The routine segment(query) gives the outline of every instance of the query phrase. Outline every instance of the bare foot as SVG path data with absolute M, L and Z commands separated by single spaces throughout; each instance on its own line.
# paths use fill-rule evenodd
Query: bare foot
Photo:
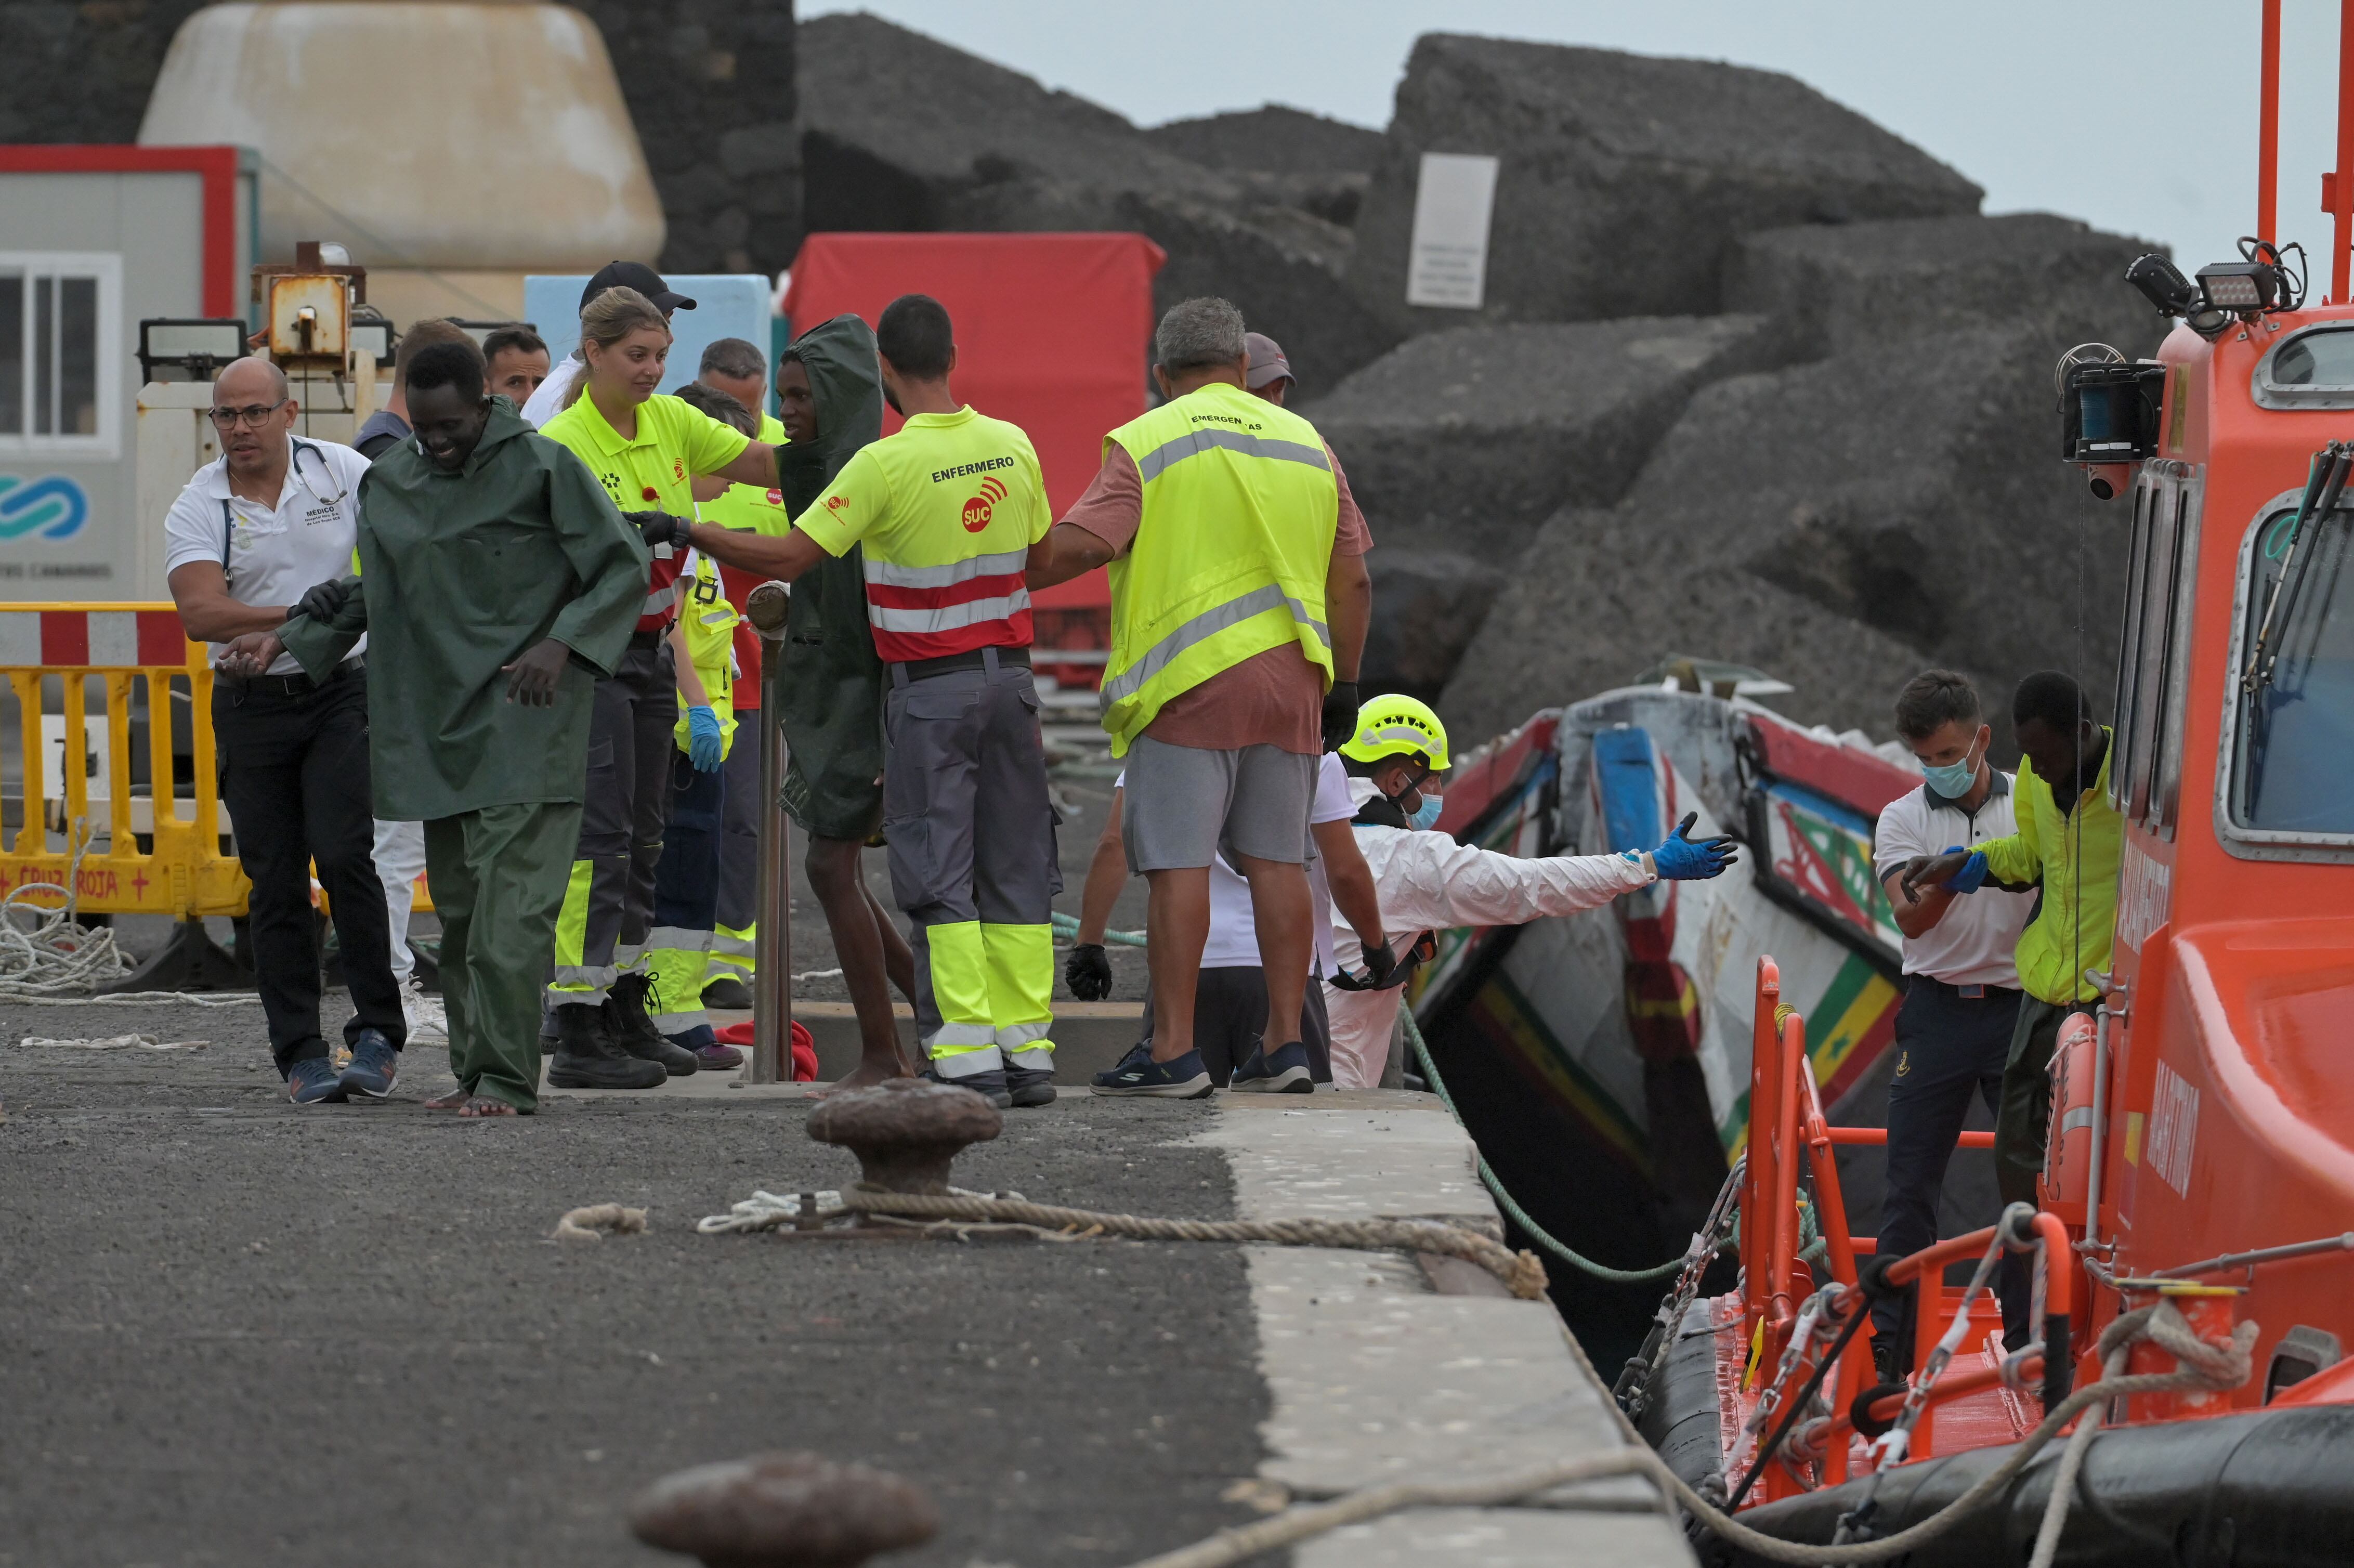
M 915 1075 L 903 1057 L 885 1066 L 864 1059 L 853 1072 L 832 1084 L 816 1089 L 811 1097 L 824 1098 L 832 1095 L 877 1086 L 887 1079 L 911 1077 Z
M 454 1086 L 451 1089 L 424 1101 L 422 1106 L 429 1110 L 451 1110 L 461 1108 L 470 1097 L 470 1092 L 464 1086 Z
M 474 1094 L 467 1097 L 462 1105 L 458 1107 L 457 1114 L 461 1118 L 482 1118 L 516 1116 L 520 1114 L 515 1107 L 503 1101 Z

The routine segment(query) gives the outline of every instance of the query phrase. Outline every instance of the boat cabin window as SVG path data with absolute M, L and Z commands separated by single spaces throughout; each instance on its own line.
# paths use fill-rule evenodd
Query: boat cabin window
M 2180 779 L 2180 752 L 2199 511 L 2197 492 L 2190 482 L 2147 478 L 2135 490 L 2135 515 L 2129 552 L 2128 599 L 2121 622 L 2111 797 L 2118 810 L 2169 840 L 2173 837 Z
M 2248 542 L 2233 695 L 2239 705 L 2230 795 L 2232 821 L 2241 828 L 2303 836 L 2354 834 L 2354 509 L 2341 508 L 2306 524 L 2292 555 L 2289 546 L 2296 512 L 2285 505 L 2260 516 Z M 2264 648 L 2279 652 L 2253 694 L 2238 690 L 2269 609 L 2274 627 Z
M 2324 409 L 2354 408 L 2354 327 L 2338 323 L 2298 331 L 2278 343 L 2260 361 L 2253 376 L 2253 400 L 2261 407 L 2278 409 Z

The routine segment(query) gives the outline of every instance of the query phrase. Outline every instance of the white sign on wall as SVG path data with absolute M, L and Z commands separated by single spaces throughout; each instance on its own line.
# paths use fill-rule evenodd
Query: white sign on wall
M 1408 305 L 1473 309 L 1482 306 L 1490 224 L 1500 161 L 1495 156 L 1426 153 L 1421 158 L 1405 297 Z

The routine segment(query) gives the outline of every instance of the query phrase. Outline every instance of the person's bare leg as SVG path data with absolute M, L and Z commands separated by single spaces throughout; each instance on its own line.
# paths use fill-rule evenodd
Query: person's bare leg
M 1311 894 L 1304 865 L 1236 855 L 1236 865 L 1249 884 L 1257 935 L 1267 983 L 1268 1012 L 1262 1038 L 1267 1050 L 1299 1040 L 1307 975 L 1313 946 Z
M 826 919 L 861 1032 L 861 1059 L 858 1066 L 834 1085 L 836 1090 L 867 1086 L 890 1078 L 911 1076 L 913 1070 L 902 1051 L 892 1007 L 884 930 L 864 887 L 858 841 L 811 837 L 805 860 L 806 874 Z M 913 985 L 912 958 L 906 961 L 909 990 Z
M 1209 928 L 1209 874 L 1208 867 L 1149 871 L 1147 954 L 1155 1001 L 1151 1059 L 1159 1064 L 1175 1060 L 1193 1049 L 1194 996 Z M 1299 999 L 1294 994 L 1295 1014 Z
M 916 986 L 912 949 L 906 937 L 891 916 L 862 881 L 861 887 L 881 938 L 885 970 L 891 983 L 913 1008 Z

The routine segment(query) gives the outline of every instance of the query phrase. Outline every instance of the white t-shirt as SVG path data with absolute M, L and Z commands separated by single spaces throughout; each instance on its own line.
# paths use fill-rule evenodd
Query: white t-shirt
M 370 465 L 367 458 L 345 445 L 293 437 L 288 470 L 275 508 L 231 495 L 226 456 L 196 471 L 174 503 L 166 516 L 166 574 L 188 563 L 208 561 L 222 564 L 233 600 L 258 607 L 291 605 L 306 590 L 323 581 L 350 576 L 355 569 L 359 481 Z M 300 673 L 302 665 L 289 653 L 272 663 L 270 674 Z M 226 653 L 226 645 L 210 644 L 210 661 L 217 666 Z M 351 650 L 354 658 L 363 652 L 365 639 Z
M 1984 984 L 2016 990 L 2020 984 L 2014 959 L 2018 940 L 2034 908 L 2035 892 L 2009 893 L 1988 884 L 1971 895 L 1954 897 L 1937 924 L 1924 935 L 1903 941 L 1903 973 L 1920 974 L 1954 985 Z M 1937 854 L 1953 846 L 1969 847 L 2015 832 L 2015 797 L 2012 776 L 1995 770 L 1993 789 L 1973 816 L 1941 797 L 1932 802 L 1925 783 L 1884 807 L 1878 819 L 1873 852 L 1875 874 L 1882 879 L 1914 856 Z
M 1323 860 L 1320 854 L 1311 859 L 1309 866 L 1314 939 L 1313 976 L 1320 980 L 1339 971 L 1333 942 L 1334 913 Z M 1352 821 L 1358 809 L 1342 763 L 1337 753 L 1326 753 L 1321 758 L 1310 817 L 1311 826 L 1328 822 Z
M 585 369 L 583 359 L 576 353 L 557 363 L 540 387 L 535 389 L 519 412 L 535 429 L 544 425 L 563 408 L 567 393 Z
M 1210 926 L 1201 965 L 1202 969 L 1261 966 L 1248 882 L 1218 853 L 1209 869 Z M 1310 812 L 1310 824 L 1348 820 L 1356 813 L 1338 757 L 1326 754 Z M 1311 972 L 1319 976 L 1331 972 L 1331 903 L 1320 859 L 1310 859 L 1310 871 L 1314 905 L 1316 948 L 1312 962 L 1321 967 Z M 1124 789 L 1124 770 L 1115 781 L 1115 789 Z

